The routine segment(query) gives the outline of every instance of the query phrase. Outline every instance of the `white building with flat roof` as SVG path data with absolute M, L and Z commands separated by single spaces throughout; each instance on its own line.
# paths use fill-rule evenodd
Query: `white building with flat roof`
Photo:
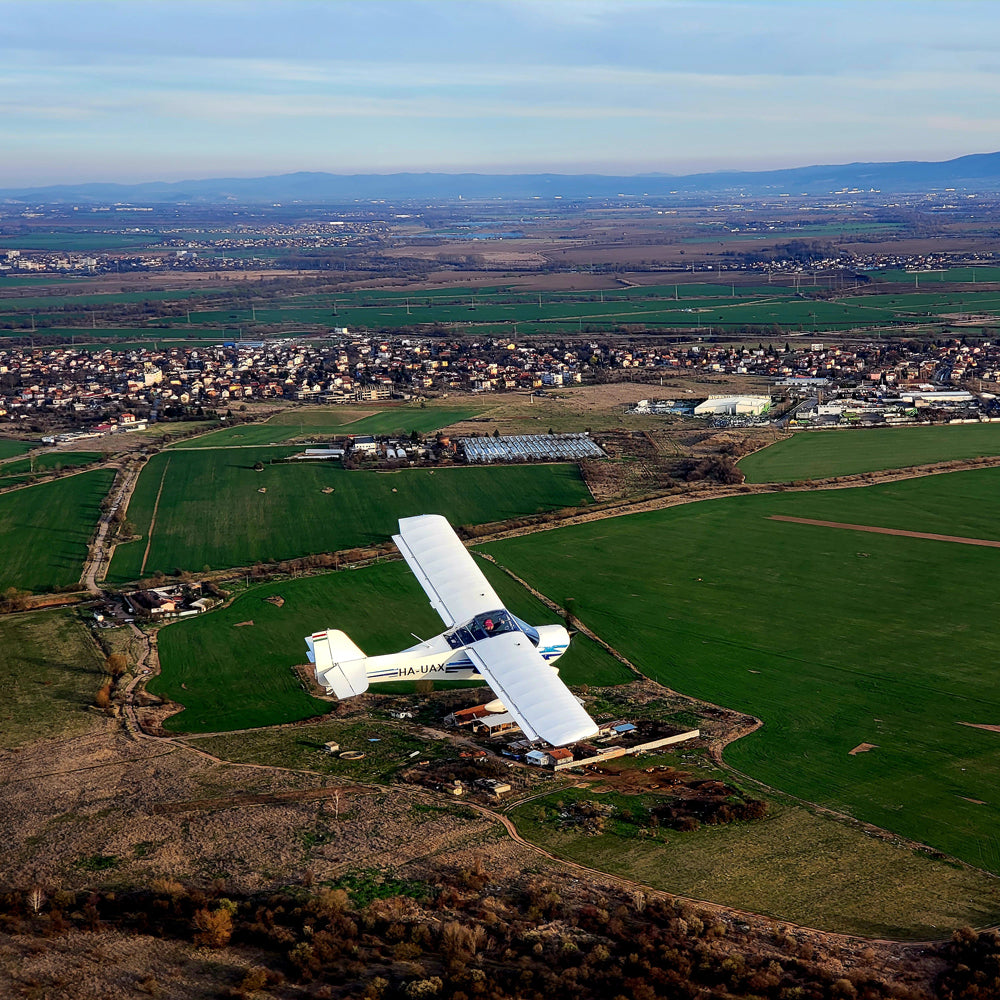
M 770 396 L 733 395 L 735 396 L 712 396 L 695 407 L 693 412 L 695 416 L 735 415 L 759 415 L 770 409 L 771 401 Z

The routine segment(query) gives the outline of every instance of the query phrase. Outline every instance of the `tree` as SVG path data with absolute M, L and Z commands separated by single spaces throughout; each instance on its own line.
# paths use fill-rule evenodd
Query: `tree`
M 110 706 L 111 700 L 111 683 L 106 683 L 100 688 L 95 697 L 95 704 L 97 707 L 107 711 Z
M 123 653 L 112 653 L 105 659 L 105 671 L 113 677 L 117 679 L 127 672 L 129 668 L 128 658 Z
M 36 914 L 40 912 L 46 901 L 46 897 L 44 892 L 40 886 L 35 885 L 27 892 L 27 902 L 32 912 Z
M 204 946 L 214 948 L 220 948 L 228 944 L 233 932 L 232 913 L 226 908 L 221 907 L 213 911 L 203 908 L 196 911 L 193 920 L 193 925 L 195 930 L 194 939 L 195 943 Z
M 13 586 L 7 588 L 0 599 L 0 612 L 11 612 L 24 610 L 27 606 L 27 598 L 31 593 L 28 591 L 23 591 Z

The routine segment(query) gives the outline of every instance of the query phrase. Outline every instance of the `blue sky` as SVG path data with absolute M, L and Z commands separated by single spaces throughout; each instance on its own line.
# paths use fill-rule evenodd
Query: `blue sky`
M 289 0 L 124 0 L 0 0 L 0 187 L 101 180 L 140 181 L 322 170 L 341 173 L 422 170 L 501 172 L 537 171 L 627 173 L 762 168 L 860 160 L 936 159 L 1000 149 L 1000 8 L 991 0 L 785 0 Z

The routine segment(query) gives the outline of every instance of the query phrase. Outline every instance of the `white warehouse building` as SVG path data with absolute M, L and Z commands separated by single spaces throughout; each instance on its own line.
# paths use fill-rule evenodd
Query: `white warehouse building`
M 770 396 L 758 396 L 740 395 L 738 396 L 712 396 L 695 407 L 693 412 L 695 416 L 732 415 L 759 415 L 769 410 L 771 403 Z

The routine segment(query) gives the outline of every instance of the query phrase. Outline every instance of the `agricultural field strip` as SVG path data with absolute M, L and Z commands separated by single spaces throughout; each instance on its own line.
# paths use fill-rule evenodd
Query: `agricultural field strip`
M 739 296 L 654 296 L 645 291 L 642 297 L 613 296 L 610 290 L 602 303 L 592 293 L 586 297 L 550 296 L 539 303 L 527 294 L 495 293 L 481 293 L 475 306 L 470 305 L 472 295 L 448 301 L 418 301 L 430 297 L 417 292 L 406 306 L 397 299 L 371 302 L 371 294 L 358 293 L 361 305 L 337 298 L 337 307 L 303 305 L 307 299 L 315 301 L 317 296 L 294 296 L 278 304 L 265 299 L 257 311 L 217 309 L 191 314 L 199 326 L 191 326 L 183 317 L 149 317 L 149 323 L 169 323 L 171 330 L 197 331 L 203 323 L 271 322 L 383 327 L 389 325 L 403 326 L 418 322 L 450 322 L 480 326 L 504 321 L 539 325 L 543 329 L 550 324 L 628 322 L 630 318 L 651 324 L 681 327 L 697 325 L 715 309 L 714 322 L 724 325 L 761 323 L 826 325 L 832 329 L 852 329 L 861 314 L 870 322 L 930 321 L 946 310 L 992 314 L 1000 312 L 1000 299 L 995 292 L 933 293 L 902 294 L 889 292 L 827 300 L 790 293 L 786 296 L 740 290 Z M 27 298 L 0 298 L 0 312 L 39 313 L 38 318 L 50 323 L 61 314 L 44 311 L 46 306 L 67 308 L 186 299 L 219 295 L 218 289 L 196 289 L 174 292 L 137 292 Z
M 0 704 L 0 746 L 10 749 L 35 740 L 69 737 L 104 727 L 102 720 L 87 710 L 105 677 L 103 659 L 86 626 L 75 611 L 55 610 L 0 617 L 0 690 L 4 691 Z
M 509 813 L 526 842 L 552 857 L 592 873 L 599 872 L 705 903 L 773 917 L 805 927 L 870 937 L 928 940 L 939 936 L 941 929 L 964 921 L 978 927 L 993 925 L 998 919 L 993 880 L 983 873 L 899 848 L 810 808 L 789 803 L 780 793 L 769 800 L 769 815 L 762 821 L 718 827 L 703 827 L 694 834 L 661 833 L 645 839 L 619 829 L 627 825 L 615 817 L 601 835 L 582 834 L 553 823 L 552 814 L 564 811 L 566 803 L 589 799 L 597 789 L 576 786 L 514 803 Z M 632 814 L 657 800 L 652 796 L 626 796 L 603 789 L 596 800 Z M 690 760 L 671 758 L 668 764 L 683 770 L 692 769 Z M 726 780 L 732 777 L 721 770 L 712 776 Z
M 35 471 L 39 474 L 61 468 L 69 468 L 96 463 L 102 459 L 101 453 L 95 452 L 44 452 L 32 458 L 22 458 L 0 459 L 0 480 L 32 472 L 32 464 Z
M 299 448 L 165 450 L 151 459 L 143 470 L 127 511 L 140 539 L 117 545 L 108 574 L 109 582 L 122 583 L 152 572 L 172 573 L 179 568 L 200 571 L 206 566 L 217 569 L 341 550 L 385 540 L 394 532 L 399 517 L 432 512 L 443 513 L 457 524 L 477 523 L 583 504 L 591 497 L 576 466 L 568 463 L 496 468 L 406 469 L 397 472 L 347 471 L 330 463 L 269 464 L 272 457 L 287 457 Z M 165 480 L 146 567 L 142 568 L 142 557 L 164 464 L 174 457 Z M 255 461 L 264 463 L 263 471 L 254 471 Z
M 0 495 L 0 591 L 12 586 L 29 591 L 40 591 L 74 585 L 79 581 L 89 542 L 100 517 L 100 505 L 114 481 L 115 471 L 107 468 L 74 473 L 50 482 L 11 490 Z
M 327 408 L 312 411 L 294 410 L 282 412 L 260 423 L 244 424 L 220 429 L 194 439 L 169 446 L 171 450 L 198 450 L 221 447 L 282 447 L 289 439 L 311 439 L 351 434 L 390 434 L 400 431 L 407 435 L 413 431 L 424 434 L 439 430 L 480 414 L 482 410 L 480 406 L 456 408 L 432 407 L 423 408 L 397 407 L 358 412 L 347 406 L 339 410 Z
M 112 306 L 118 304 L 131 304 L 147 302 L 165 302 L 225 295 L 226 291 L 220 288 L 198 289 L 104 293 L 88 292 L 76 295 L 59 294 L 50 296 L 22 297 L 13 297 L 0 295 L 0 312 L 16 312 L 26 310 L 41 310 L 74 306 Z
M 0 439 L 0 462 L 5 462 L 8 460 L 16 460 L 35 446 L 31 443 L 13 439 Z
M 800 431 L 744 457 L 738 464 L 748 483 L 785 482 L 872 473 L 936 463 L 1000 455 L 1000 424 L 980 424 L 871 428 L 862 430 L 838 429 L 820 432 Z

